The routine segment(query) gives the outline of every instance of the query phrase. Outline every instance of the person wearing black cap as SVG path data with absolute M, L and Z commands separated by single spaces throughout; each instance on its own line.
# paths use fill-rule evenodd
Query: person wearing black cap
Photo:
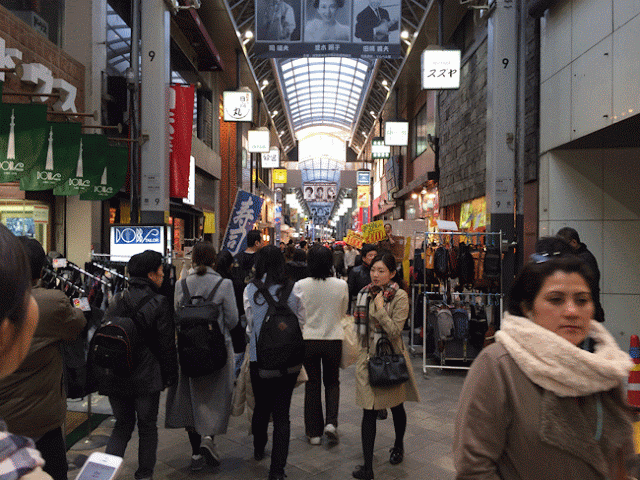
M 168 299 L 158 293 L 164 278 L 162 254 L 154 251 L 147 250 L 131 257 L 128 263 L 129 288 L 115 296 L 105 315 L 126 316 L 146 297 L 152 295 L 140 309 L 137 317 L 142 344 L 136 351 L 136 360 L 133 372 L 129 377 L 120 377 L 107 371 L 98 376 L 99 393 L 108 396 L 116 421 L 115 426 L 108 442 L 105 453 L 122 457 L 135 426 L 136 416 L 139 435 L 138 468 L 135 474 L 135 480 L 152 479 L 158 442 L 157 422 L 160 394 L 165 387 L 176 384 L 178 372 L 174 332 L 173 309 Z

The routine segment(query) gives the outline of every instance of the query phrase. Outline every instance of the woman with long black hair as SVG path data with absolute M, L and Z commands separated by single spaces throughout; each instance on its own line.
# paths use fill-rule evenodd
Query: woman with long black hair
M 258 368 L 257 347 L 258 340 L 269 306 L 260 289 L 265 287 L 276 303 L 280 301 L 281 296 L 288 295 L 287 304 L 297 317 L 301 327 L 304 323 L 304 309 L 300 293 L 285 276 L 285 258 L 278 247 L 270 245 L 260 249 L 256 255 L 255 279 L 245 287 L 243 299 L 247 321 L 247 332 L 250 338 L 250 371 L 251 383 L 255 399 L 255 407 L 252 419 L 252 430 L 254 437 L 254 458 L 259 461 L 263 459 L 268 438 L 267 430 L 270 416 L 273 415 L 273 442 L 269 475 L 269 480 L 283 480 L 285 476 L 284 471 L 288 455 L 290 434 L 290 419 L 289 414 L 293 389 L 298 375 L 298 371 L 262 379 Z
M 360 349 L 356 363 L 356 404 L 363 408 L 363 414 L 361 434 L 364 460 L 364 465 L 359 466 L 351 473 L 355 479 L 370 480 L 374 479 L 373 468 L 373 455 L 376 432 L 377 410 L 391 408 L 395 432 L 395 442 L 390 451 L 390 463 L 394 465 L 402 463 L 404 454 L 403 440 L 407 422 L 404 401 L 420 401 L 411 367 L 411 361 L 402 338 L 402 332 L 409 313 L 408 295 L 401 287 L 403 282 L 398 275 L 395 258 L 391 253 L 386 252 L 376 255 L 371 264 L 371 283 L 363 288 L 358 294 L 354 317 L 360 341 Z M 372 387 L 369 382 L 368 363 L 369 355 L 375 353 L 376 343 L 383 336 L 388 338 L 391 342 L 395 353 L 402 353 L 409 368 L 409 381 L 390 387 Z

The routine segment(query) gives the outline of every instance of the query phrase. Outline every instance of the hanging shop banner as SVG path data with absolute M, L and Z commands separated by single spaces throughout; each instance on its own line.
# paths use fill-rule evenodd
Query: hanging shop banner
M 251 153 L 269 153 L 270 149 L 270 133 L 268 129 L 258 129 L 254 130 L 248 130 L 248 146 L 247 150 Z
M 181 198 L 188 196 L 190 165 L 191 148 L 193 125 L 194 95 L 194 86 L 172 85 L 170 92 L 169 123 L 169 132 L 171 145 L 170 154 L 170 196 Z
M 424 50 L 421 56 L 421 69 L 422 89 L 440 90 L 443 89 L 458 89 L 460 82 L 460 76 L 461 54 L 460 50 Z
M 362 234 L 355 232 L 352 230 L 348 230 L 347 235 L 344 239 L 345 243 L 359 249 L 362 248 L 363 240 Z
M 325 224 L 328 222 L 331 211 L 332 211 L 333 203 L 329 202 L 309 202 L 308 207 L 315 224 Z
M 384 141 L 387 146 L 408 146 L 408 141 L 409 126 L 408 122 L 401 121 L 391 122 L 393 121 L 384 122 L 384 130 L 385 132 Z
M 357 171 L 357 185 L 365 185 L 369 186 L 370 184 L 370 171 L 366 170 L 367 171 Z
M 326 8 L 324 4 L 315 0 L 255 0 L 255 19 L 256 31 L 254 51 L 261 58 L 284 58 L 337 56 L 357 58 L 398 58 L 402 56 L 400 32 L 401 0 L 391 0 L 384 5 L 366 0 L 345 0 L 340 7 Z
M 108 147 L 106 162 L 98 183 L 94 184 L 84 193 L 80 195 L 80 200 L 100 201 L 109 199 L 119 192 L 126 180 L 129 152 L 127 147 Z
M 34 191 L 49 190 L 68 179 L 74 174 L 79 154 L 81 131 L 81 124 L 73 122 L 48 122 L 47 127 L 46 156 L 43 162 L 38 164 L 26 175 L 20 179 L 20 189 L 26 191 Z
M 247 248 L 247 235 L 249 231 L 253 229 L 255 223 L 260 217 L 263 201 L 261 197 L 242 190 L 239 190 L 236 196 L 234 207 L 227 226 L 223 243 L 222 249 L 227 250 L 234 256 Z
M 215 212 L 207 211 L 206 210 L 202 213 L 204 213 L 204 224 L 203 233 L 206 234 L 215 234 Z
M 70 178 L 54 187 L 53 191 L 53 195 L 68 196 L 78 195 L 91 190 L 94 185 L 99 185 L 105 168 L 107 158 L 110 153 L 107 142 L 107 137 L 103 135 L 89 134 L 82 134 L 80 138 L 79 152 L 75 164 L 75 170 Z
M 280 184 L 286 184 L 287 182 L 287 170 L 285 169 L 274 169 L 273 172 L 273 183 Z
M 368 208 L 370 205 L 370 187 L 367 185 L 357 185 L 357 207 L 362 208 Z
M 271 168 L 275 169 L 279 168 L 280 160 L 280 152 L 278 148 L 271 147 L 268 153 L 261 153 L 261 168 Z
M 240 122 L 244 121 L 249 122 L 253 121 L 252 110 L 252 91 L 225 91 L 223 94 L 223 101 L 224 121 L 229 122 Z
M 0 104 L 0 183 L 16 181 L 28 173 L 37 165 L 44 164 L 46 160 L 47 148 L 46 140 L 48 133 L 46 117 L 47 105 L 43 104 Z
M 371 145 L 371 155 L 373 159 L 385 159 L 389 158 L 391 151 L 390 146 L 385 145 L 385 141 L 384 137 L 373 137 Z
M 386 234 L 382 220 L 379 220 L 362 225 L 362 234 L 364 243 L 376 243 L 386 238 Z

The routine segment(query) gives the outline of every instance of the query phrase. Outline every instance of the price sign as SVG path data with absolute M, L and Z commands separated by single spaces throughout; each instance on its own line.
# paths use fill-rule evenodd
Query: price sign
M 345 243 L 359 249 L 362 248 L 363 240 L 363 238 L 361 234 L 357 232 L 351 231 L 353 230 L 348 230 L 347 235 L 345 238 Z
M 386 234 L 382 220 L 372 222 L 362 225 L 363 239 L 364 243 L 376 243 L 386 238 Z

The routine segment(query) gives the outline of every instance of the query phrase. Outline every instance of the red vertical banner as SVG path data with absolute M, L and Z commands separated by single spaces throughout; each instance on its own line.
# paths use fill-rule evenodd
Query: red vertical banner
M 169 127 L 170 141 L 170 196 L 182 198 L 188 196 L 192 132 L 193 124 L 194 96 L 194 86 L 172 85 L 170 92 Z

